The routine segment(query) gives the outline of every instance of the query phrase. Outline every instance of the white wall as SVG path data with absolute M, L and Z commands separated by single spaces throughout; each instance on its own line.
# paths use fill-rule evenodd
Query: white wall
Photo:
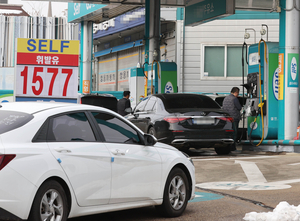
M 203 44 L 211 44 L 215 45 L 220 44 L 238 44 L 242 46 L 244 40 L 245 28 L 252 28 L 256 30 L 256 43 L 258 43 L 261 38 L 260 31 L 262 23 L 268 25 L 268 41 L 279 42 L 279 19 L 255 19 L 253 20 L 217 20 L 213 21 L 193 27 L 185 27 L 185 39 L 183 40 L 183 36 L 181 33 L 181 42 L 185 41 L 179 49 L 181 51 L 180 62 L 180 85 L 179 90 L 182 92 L 204 92 L 229 93 L 232 87 L 242 85 L 242 77 L 203 77 L 203 63 L 202 59 L 203 55 Z M 254 31 L 249 30 L 251 37 L 245 41 L 249 45 L 254 43 Z M 262 36 L 265 41 L 267 36 Z M 183 47 L 185 48 L 184 53 L 183 52 Z M 243 65 L 241 63 L 236 65 Z

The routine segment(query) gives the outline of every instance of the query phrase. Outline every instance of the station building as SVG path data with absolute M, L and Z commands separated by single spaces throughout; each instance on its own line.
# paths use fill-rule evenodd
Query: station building
M 262 37 L 265 41 L 279 42 L 279 14 L 275 12 L 259 11 L 247 11 L 237 10 L 235 14 L 224 18 L 212 21 L 193 27 L 184 25 L 184 13 L 182 8 L 161 8 L 161 25 L 160 48 L 161 61 L 168 62 L 176 62 L 177 66 L 177 70 L 178 92 L 215 93 L 229 93 L 232 87 L 241 85 L 243 73 L 242 68 L 242 48 L 244 41 L 249 45 L 259 42 Z M 129 83 L 130 69 L 144 66 L 144 43 L 143 38 L 144 34 L 145 12 L 144 8 L 140 8 L 99 24 L 94 24 L 94 34 L 93 38 L 94 48 L 93 77 L 93 91 L 121 91 L 129 89 Z M 260 31 L 262 28 L 267 29 L 266 35 L 261 36 Z M 250 33 L 250 39 L 244 39 L 245 33 Z M 247 77 L 247 67 L 244 67 L 244 76 Z

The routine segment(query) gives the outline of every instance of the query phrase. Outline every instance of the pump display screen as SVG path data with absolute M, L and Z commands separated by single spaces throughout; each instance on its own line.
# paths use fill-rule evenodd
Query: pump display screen
M 249 88 L 247 88 L 248 92 L 251 96 L 252 97 L 258 97 L 259 95 L 258 96 L 259 91 L 257 85 L 258 87 L 258 74 L 256 71 L 255 73 L 251 73 L 247 75 L 247 84 Z

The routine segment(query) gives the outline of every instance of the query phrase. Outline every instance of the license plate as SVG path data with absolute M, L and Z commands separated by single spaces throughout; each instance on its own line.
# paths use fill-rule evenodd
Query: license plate
M 214 124 L 215 122 L 214 118 L 193 118 L 192 120 L 193 124 L 198 125 L 203 125 Z

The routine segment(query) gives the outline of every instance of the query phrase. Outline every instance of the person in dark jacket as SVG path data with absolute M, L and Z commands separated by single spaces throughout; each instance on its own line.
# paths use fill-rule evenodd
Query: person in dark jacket
M 130 95 L 130 91 L 124 91 L 123 94 L 123 98 L 118 101 L 117 105 L 118 113 L 123 116 L 127 115 L 128 113 L 125 112 L 125 109 L 131 107 L 131 103 L 129 99 Z
M 237 87 L 233 87 L 231 90 L 231 94 L 224 98 L 222 108 L 229 113 L 232 118 L 233 116 L 234 121 L 232 126 L 235 134 L 234 139 L 236 143 L 237 140 L 237 136 L 239 121 L 241 120 L 241 116 L 240 112 L 242 108 L 240 103 L 237 97 L 238 97 L 240 89 Z M 232 151 L 236 150 L 235 144 L 233 144 L 231 149 Z

